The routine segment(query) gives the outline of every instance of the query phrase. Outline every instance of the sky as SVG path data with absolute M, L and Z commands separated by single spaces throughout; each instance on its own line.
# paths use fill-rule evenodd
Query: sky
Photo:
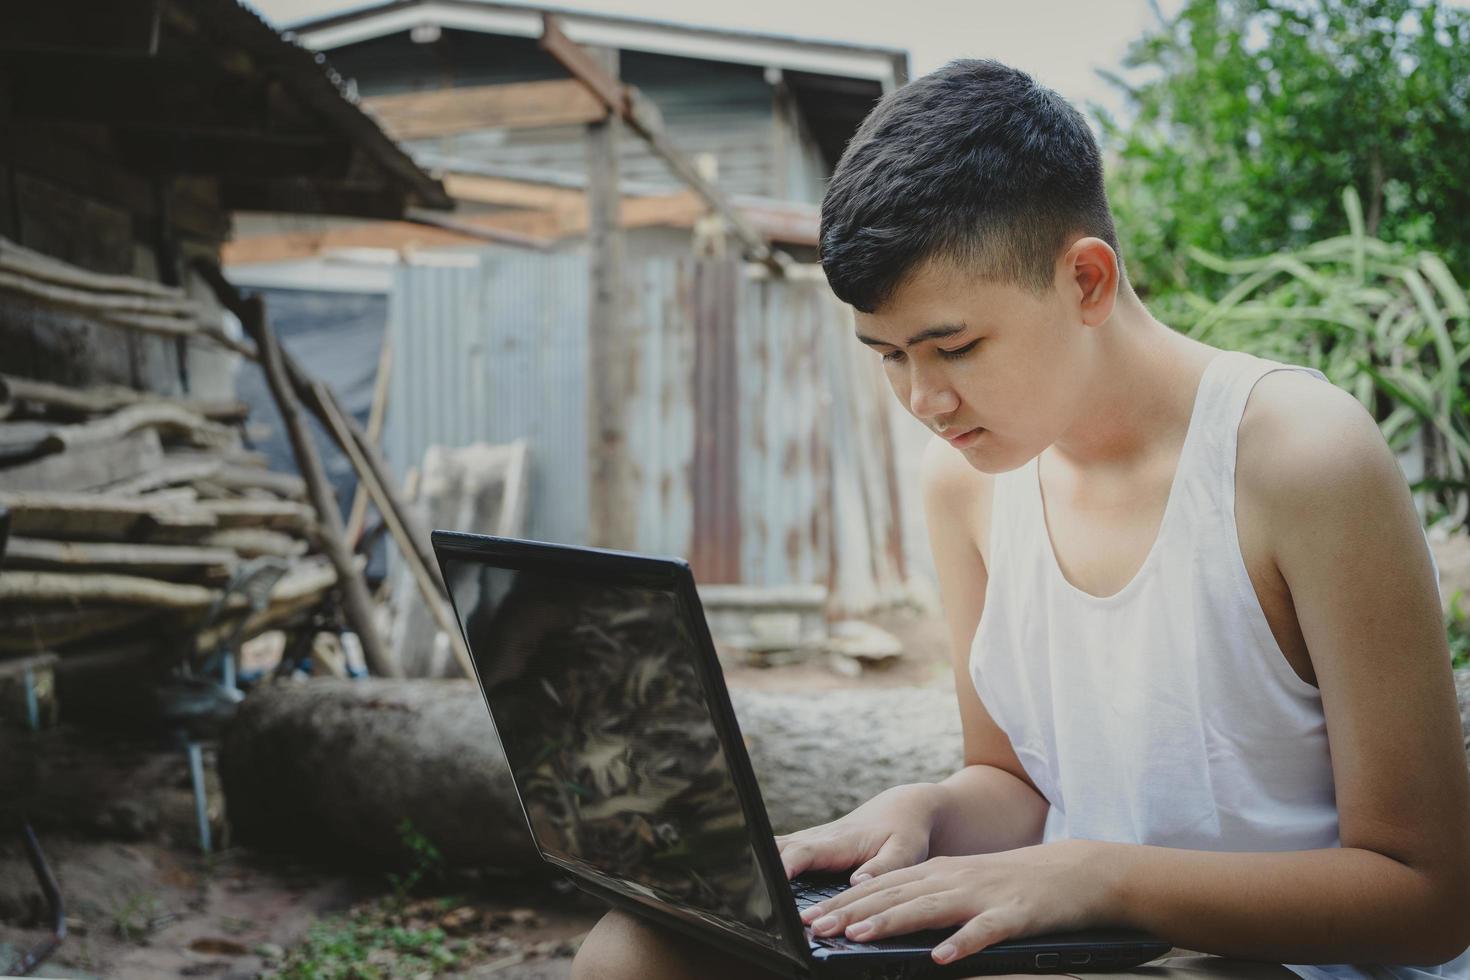
M 908 49 L 913 75 L 926 73 L 958 57 L 993 57 L 1026 71 L 1082 108 L 1094 102 L 1117 114 L 1123 107 L 1123 96 L 1096 76 L 1097 69 L 1119 70 L 1129 42 L 1147 32 L 1157 21 L 1148 0 L 906 0 L 894 3 L 860 4 L 847 0 L 642 0 L 572 0 L 544 6 L 676 22 L 698 26 L 760 32 Z M 361 0 L 247 0 L 279 28 L 325 15 L 372 5 Z M 1180 0 L 1159 0 L 1165 13 L 1177 9 Z

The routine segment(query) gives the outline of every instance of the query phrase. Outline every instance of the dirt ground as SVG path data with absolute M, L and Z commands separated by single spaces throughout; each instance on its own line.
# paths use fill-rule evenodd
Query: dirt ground
M 312 927 L 376 905 L 391 891 L 383 875 L 353 875 L 231 848 L 209 859 L 158 841 L 123 843 L 48 837 L 41 844 L 63 890 L 69 933 L 57 951 L 31 975 L 39 977 L 147 980 L 164 977 L 211 977 L 226 980 L 311 974 L 291 971 L 286 952 L 304 941 Z M 474 940 L 461 965 L 434 972 L 432 976 L 550 980 L 567 976 L 577 943 L 600 914 L 600 907 L 585 897 L 553 889 L 546 881 L 457 881 L 458 887 L 443 896 L 408 900 L 390 924 L 412 929 L 439 928 L 451 942 Z M 0 968 L 47 938 L 43 901 L 16 837 L 0 849 Z M 353 976 L 408 976 L 386 952 L 375 961 L 384 972 Z
M 69 935 L 33 977 L 144 980 L 165 977 L 214 977 L 226 980 L 303 976 L 406 976 L 562 980 L 570 975 L 571 955 L 603 910 L 595 901 L 545 880 L 463 877 L 394 903 L 394 887 L 382 872 L 359 874 L 228 846 L 206 859 L 192 843 L 192 803 L 177 754 L 159 751 L 155 761 L 131 771 L 159 774 L 157 787 L 139 787 L 134 795 L 151 799 L 147 821 L 104 820 L 89 828 L 39 831 L 42 847 L 63 891 Z M 731 687 L 796 690 L 946 684 L 949 677 L 943 623 L 912 610 L 898 610 L 872 621 L 900 639 L 905 654 L 849 677 L 821 655 L 776 667 L 759 667 L 732 657 L 725 669 Z M 48 937 L 46 909 L 17 832 L 6 826 L 0 839 L 0 970 Z M 371 951 L 362 974 L 335 973 L 323 965 L 345 945 L 394 940 L 402 953 L 425 935 L 437 929 L 427 947 L 457 951 L 457 964 L 421 969 L 391 949 Z

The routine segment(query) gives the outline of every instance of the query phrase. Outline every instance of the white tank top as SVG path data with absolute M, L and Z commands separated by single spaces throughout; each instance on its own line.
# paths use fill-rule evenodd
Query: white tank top
M 1236 435 L 1248 396 L 1258 379 L 1275 370 L 1301 370 L 1327 382 L 1319 371 L 1224 351 L 1209 362 L 1202 376 L 1173 483 L 1155 542 L 1134 578 L 1114 595 L 1098 598 L 1073 586 L 1062 573 L 1046 530 L 1036 459 L 995 479 L 991 520 L 989 577 L 984 609 L 971 651 L 970 672 L 985 707 L 1008 737 L 1028 775 L 1050 805 L 1043 840 L 1078 838 L 1216 851 L 1285 851 L 1339 846 L 1338 823 L 1324 714 L 1318 690 L 1298 677 L 1281 652 L 1262 611 L 1240 552 L 1234 506 Z M 1439 967 L 1389 967 L 1387 973 L 1401 977 L 1470 977 L 1470 954 Z M 1331 965 L 1290 968 L 1308 978 L 1382 976 L 1385 969 Z

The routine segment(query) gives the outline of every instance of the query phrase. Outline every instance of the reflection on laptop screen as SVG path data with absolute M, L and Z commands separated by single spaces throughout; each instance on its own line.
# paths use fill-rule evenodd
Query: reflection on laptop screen
M 457 615 L 461 618 L 481 684 L 538 846 L 550 857 L 600 875 L 604 884 L 630 895 L 654 898 L 773 947 L 780 947 L 779 928 L 721 746 L 695 670 L 696 647 L 685 608 L 675 591 L 585 580 L 539 569 L 506 570 L 470 560 L 446 558 L 444 565 Z

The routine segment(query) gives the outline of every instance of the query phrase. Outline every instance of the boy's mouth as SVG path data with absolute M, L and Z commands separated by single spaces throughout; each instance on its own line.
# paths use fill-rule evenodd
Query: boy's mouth
M 958 448 L 963 448 L 973 443 L 986 431 L 983 427 L 972 427 L 974 428 L 951 434 L 945 433 L 941 434 L 950 444 Z

